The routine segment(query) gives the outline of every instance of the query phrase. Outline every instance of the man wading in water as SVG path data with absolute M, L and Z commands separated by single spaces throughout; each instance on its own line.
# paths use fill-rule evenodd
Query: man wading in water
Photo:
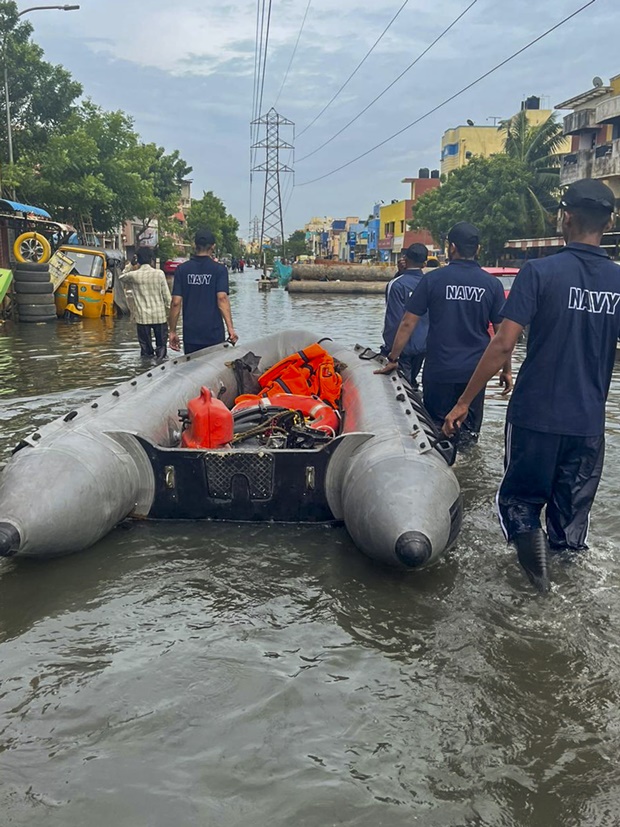
M 166 322 L 171 303 L 170 292 L 163 271 L 151 267 L 155 256 L 151 248 L 140 247 L 134 260 L 120 277 L 122 283 L 132 291 L 135 306 L 134 313 L 142 358 L 156 356 L 160 361 L 167 356 L 166 344 L 168 333 Z M 153 334 L 155 338 L 155 351 L 153 347 Z
M 493 324 L 497 330 L 501 319 L 500 313 L 504 300 L 504 291 L 500 280 L 486 273 L 476 260 L 479 249 L 479 232 L 472 224 L 461 222 L 453 226 L 448 235 L 450 265 L 426 274 L 407 301 L 404 315 L 397 332 L 388 357 L 388 365 L 374 373 L 389 373 L 394 370 L 409 339 L 424 315 L 428 312 L 429 325 L 423 376 L 423 402 L 438 427 L 442 427 L 445 417 L 463 392 L 489 342 L 489 323 Z M 483 419 L 484 385 L 481 385 L 463 425 L 465 440 L 477 440 Z M 501 367 L 500 382 L 508 393 L 512 387 L 510 352 Z
M 384 324 L 382 353 L 388 355 L 393 345 L 395 335 L 404 314 L 406 302 L 424 277 L 422 269 L 426 264 L 428 257 L 428 250 L 424 244 L 415 243 L 403 251 L 399 260 L 399 272 L 388 284 L 386 290 L 386 307 Z M 404 347 L 399 360 L 399 365 L 403 373 L 414 389 L 418 388 L 417 378 L 424 361 L 428 328 L 428 316 L 425 315 Z M 404 263 L 404 267 L 401 271 L 401 259 Z
M 511 353 L 525 326 L 530 325 L 526 358 L 520 370 L 506 417 L 505 474 L 496 497 L 500 520 L 506 538 L 515 544 L 519 562 L 532 582 L 543 593 L 550 589 L 548 557 L 550 551 L 572 553 L 586 549 L 590 513 L 602 471 L 604 455 L 605 404 L 609 389 L 620 330 L 620 269 L 600 246 L 603 233 L 613 226 L 614 192 L 600 181 L 588 179 L 571 184 L 561 202 L 563 235 L 568 245 L 557 255 L 526 263 L 516 278 L 502 312 L 504 319 L 455 407 L 446 417 L 443 431 L 451 437 L 467 418 L 469 406 Z M 546 505 L 546 532 L 541 528 L 540 514 Z
M 228 339 L 233 345 L 239 339 L 234 329 L 229 297 L 228 268 L 214 260 L 213 256 L 216 242 L 214 234 L 206 230 L 199 230 L 195 237 L 195 253 L 190 260 L 179 265 L 175 271 L 169 320 L 170 334 L 170 347 L 175 350 L 180 350 L 180 342 L 176 329 L 181 309 L 183 310 L 183 330 L 184 350 L 186 354 L 225 342 L 224 321 L 228 334 Z

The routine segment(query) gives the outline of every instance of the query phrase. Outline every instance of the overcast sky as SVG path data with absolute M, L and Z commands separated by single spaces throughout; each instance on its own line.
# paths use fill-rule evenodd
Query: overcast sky
M 392 142 L 342 171 L 310 186 L 298 186 L 337 167 L 417 118 L 575 9 L 587 0 L 478 0 L 462 21 L 365 115 L 326 148 L 296 166 L 296 184 L 284 222 L 287 234 L 315 215 L 367 217 L 377 199 L 387 201 L 407 195 L 401 178 L 415 176 L 419 167 L 439 168 L 441 133 L 469 119 L 488 125 L 490 116 L 511 116 L 527 95 L 539 95 L 549 107 L 589 88 L 595 74 L 605 79 L 620 72 L 620 53 L 616 45 L 620 28 L 620 0 L 597 0 L 590 8 L 504 68 Z M 64 64 L 83 85 L 85 94 L 107 109 L 122 109 L 131 114 L 144 140 L 178 149 L 193 168 L 194 196 L 212 188 L 240 222 L 242 236 L 247 235 L 249 216 L 249 126 L 252 104 L 256 0 L 82 0 L 80 12 L 36 12 L 30 15 L 35 38 L 43 47 L 49 60 Z M 313 0 L 290 75 L 278 103 L 278 111 L 295 122 L 298 133 L 313 119 L 385 27 L 404 0 L 380 0 L 368 6 L 348 0 Z M 345 91 L 316 124 L 296 140 L 297 159 L 319 146 L 353 117 L 440 33 L 471 0 L 410 0 L 396 22 Z M 297 37 L 307 0 L 273 0 L 263 111 L 275 102 Z M 256 176 L 252 213 L 258 213 L 261 182 Z

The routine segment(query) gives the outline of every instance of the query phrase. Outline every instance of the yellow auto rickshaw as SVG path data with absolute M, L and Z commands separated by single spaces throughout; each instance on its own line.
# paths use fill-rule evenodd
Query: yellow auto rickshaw
M 50 276 L 54 287 L 56 309 L 58 316 L 69 318 L 98 318 L 115 315 L 114 289 L 122 264 L 122 255 L 120 251 L 87 246 L 62 245 L 54 254 L 49 261 Z

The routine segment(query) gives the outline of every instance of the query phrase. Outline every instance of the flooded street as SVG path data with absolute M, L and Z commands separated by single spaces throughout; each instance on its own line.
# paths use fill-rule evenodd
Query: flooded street
M 620 823 L 620 520 L 616 494 L 620 477 L 620 370 L 617 366 L 609 404 L 606 469 L 592 519 L 589 554 L 575 565 L 553 565 L 554 592 L 545 600 L 532 591 L 502 539 L 492 503 L 501 474 L 505 404 L 494 387 L 489 393 L 481 444 L 455 466 L 466 502 L 465 522 L 458 544 L 437 567 L 414 576 L 384 570 L 362 556 L 341 528 L 143 522 L 123 525 L 86 553 L 44 563 L 0 561 L 0 827 L 43 824 L 47 827 L 289 826 L 422 827 L 607 827 Z M 127 321 L 0 327 L 0 460 L 5 460 L 22 435 L 143 370 L 133 326 Z M 382 296 L 292 296 L 280 290 L 258 294 L 253 270 L 233 278 L 232 305 L 240 352 L 252 338 L 282 328 L 308 328 L 351 343 L 378 345 L 383 315 Z

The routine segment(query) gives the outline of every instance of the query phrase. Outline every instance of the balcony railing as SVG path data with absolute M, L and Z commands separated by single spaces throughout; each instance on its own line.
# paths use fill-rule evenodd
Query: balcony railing
M 620 95 L 618 95 L 603 101 L 597 105 L 595 112 L 596 121 L 599 123 L 608 122 L 620 119 Z
M 597 147 L 594 154 L 595 155 L 592 166 L 592 177 L 597 178 L 607 178 L 616 176 L 620 176 L 620 138 L 612 142 Z
M 596 119 L 595 114 L 596 110 L 592 108 L 575 111 L 563 118 L 563 131 L 565 135 L 579 134 L 584 131 L 591 131 L 596 129 Z

